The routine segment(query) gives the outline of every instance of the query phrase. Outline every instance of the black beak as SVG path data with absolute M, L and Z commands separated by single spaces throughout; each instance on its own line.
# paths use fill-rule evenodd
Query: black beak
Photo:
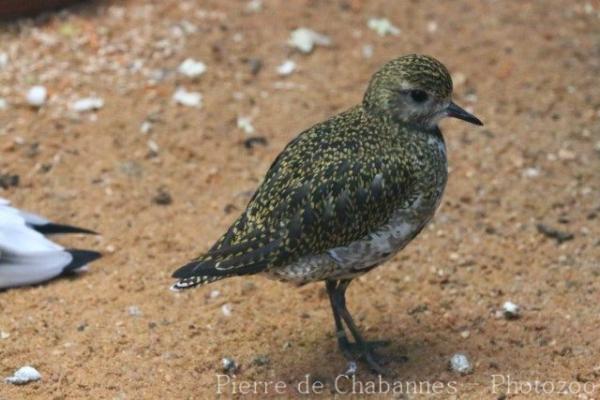
M 446 112 L 449 117 L 457 118 L 476 125 L 483 126 L 483 123 L 476 117 L 457 105 L 452 101 L 447 108 Z

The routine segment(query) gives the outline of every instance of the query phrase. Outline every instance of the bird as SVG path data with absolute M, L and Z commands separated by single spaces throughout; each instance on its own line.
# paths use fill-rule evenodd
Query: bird
M 346 306 L 346 291 L 351 281 L 385 262 L 411 242 L 432 218 L 441 201 L 448 176 L 446 145 L 438 124 L 444 117 L 454 117 L 479 126 L 484 125 L 479 119 L 452 101 L 453 83 L 448 69 L 438 60 L 428 55 L 410 54 L 386 62 L 371 78 L 361 103 L 307 129 L 294 138 L 275 159 L 244 211 L 210 249 L 175 271 L 172 276 L 177 279 L 171 288 L 176 291 L 197 287 L 226 278 L 261 273 L 275 279 L 300 285 L 324 280 L 332 310 L 338 346 L 349 363 L 364 361 L 373 372 L 385 373 L 375 349 L 389 342 L 369 342 L 363 337 Z
M 88 264 L 101 257 L 101 253 L 89 250 L 66 249 L 48 239 L 44 235 L 75 233 L 86 234 L 96 234 L 93 231 L 73 226 L 54 223 L 38 215 L 14 208 L 8 200 L 0 197 L 0 290 L 15 287 L 37 284 L 54 278 L 69 272 L 80 271 Z

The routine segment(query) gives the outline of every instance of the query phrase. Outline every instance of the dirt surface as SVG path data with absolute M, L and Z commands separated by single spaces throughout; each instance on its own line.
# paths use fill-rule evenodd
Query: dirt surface
M 456 121 L 443 121 L 451 171 L 443 204 L 432 223 L 396 258 L 350 285 L 348 304 L 367 337 L 392 339 L 387 350 L 390 384 L 410 382 L 441 383 L 441 395 L 430 389 L 395 397 L 482 399 L 559 398 L 600 398 L 600 2 L 596 1 L 305 1 L 216 1 L 136 1 L 96 2 L 44 17 L 1 26 L 0 51 L 6 56 L 0 71 L 0 174 L 19 175 L 19 183 L 0 190 L 0 194 L 21 208 L 102 232 L 101 236 L 60 239 L 64 245 L 102 250 L 105 255 L 82 276 L 0 293 L 0 375 L 8 376 L 24 364 L 37 367 L 44 379 L 22 387 L 0 383 L 0 399 L 214 399 L 223 357 L 232 357 L 239 367 L 223 390 L 231 394 L 233 382 L 283 382 L 283 395 L 270 386 L 268 397 L 301 397 L 297 386 L 310 374 L 310 383 L 324 383 L 324 399 L 336 393 L 335 380 L 347 364 L 337 350 L 329 306 L 322 283 L 298 288 L 256 276 L 226 280 L 182 294 L 168 291 L 171 271 L 210 245 L 238 215 L 278 151 L 301 130 L 360 101 L 368 79 L 381 64 L 404 53 L 419 52 L 433 55 L 449 66 L 455 81 L 455 99 L 486 122 L 482 129 Z M 291 31 L 304 26 L 331 37 L 333 44 L 304 55 L 286 45 Z M 39 110 L 26 106 L 24 93 L 35 83 L 45 85 L 50 97 Z M 177 87 L 203 94 L 202 108 L 179 106 L 171 99 Z M 458 351 L 466 353 L 474 366 L 471 374 L 461 375 L 448 369 L 449 358 Z M 387 17 L 401 32 L 381 37 L 367 26 L 370 17 Z M 188 57 L 204 62 L 208 70 L 193 80 L 176 71 Z M 70 108 L 74 99 L 97 96 L 105 103 L 98 111 L 76 112 Z M 522 317 L 510 321 L 498 313 L 506 300 L 520 305 Z M 289 58 L 298 65 L 290 76 L 279 76 L 276 67 Z M 238 127 L 238 117 L 248 117 L 256 132 L 248 133 Z M 360 365 L 356 380 L 364 384 L 376 378 Z M 243 146 L 249 135 L 267 138 L 267 145 Z M 574 235 L 560 244 L 545 227 Z M 353 390 L 349 381 L 340 379 L 337 392 Z M 514 385 L 501 384 L 508 374 Z

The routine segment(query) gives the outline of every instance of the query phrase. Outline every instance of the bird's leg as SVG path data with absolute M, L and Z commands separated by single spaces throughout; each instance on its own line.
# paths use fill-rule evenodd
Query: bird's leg
M 349 340 L 348 339 L 340 316 L 336 304 L 335 299 L 336 293 L 336 289 L 338 285 L 338 281 L 332 280 L 326 280 L 326 286 L 330 301 L 334 318 L 336 330 L 336 335 L 339 347 L 342 352 L 347 359 L 354 362 L 354 357 Z
M 335 310 L 334 313 L 334 318 L 337 310 L 338 318 L 342 319 L 351 333 L 355 340 L 355 343 L 350 345 L 350 347 L 355 347 L 357 350 L 352 352 L 359 353 L 373 370 L 380 374 L 384 374 L 385 371 L 376 360 L 373 352 L 373 348 L 379 345 L 385 345 L 388 343 L 382 342 L 378 342 L 370 343 L 365 341 L 346 307 L 345 292 L 351 281 L 352 280 L 340 280 L 334 290 L 332 305 Z

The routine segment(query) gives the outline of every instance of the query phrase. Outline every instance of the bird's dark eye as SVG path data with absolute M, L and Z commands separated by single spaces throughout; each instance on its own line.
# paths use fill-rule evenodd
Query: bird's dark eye
M 421 90 L 410 90 L 410 95 L 413 101 L 417 103 L 422 103 L 428 100 L 428 95 L 425 91 Z

